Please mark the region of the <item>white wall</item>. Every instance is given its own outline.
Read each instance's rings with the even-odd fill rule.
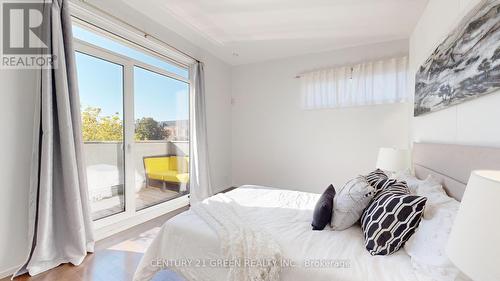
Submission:
[[[0,97],[0,120],[2,135],[0,139],[1,154],[0,163],[0,179],[2,183],[0,197],[0,278],[22,263],[27,253],[28,203],[29,170],[31,157],[34,107],[34,96],[37,88],[33,71],[0,70],[0,83],[2,90]],[[207,117],[209,152],[212,168],[212,181],[215,191],[223,190],[231,185],[231,162],[230,151],[231,137],[230,130],[231,126],[230,119],[231,110],[230,105],[230,67],[204,50],[198,48],[173,32],[152,22],[146,16],[135,13],[117,0],[108,1],[91,1],[111,13],[144,30],[160,38],[178,48],[197,57],[205,63],[206,79],[207,111]]]
[[[433,113],[419,117],[413,118],[413,140],[424,142],[433,142],[491,146],[500,147],[500,129],[499,125],[500,115],[500,95],[499,91],[474,100]],[[412,80],[410,84],[414,84],[415,74],[418,68],[459,22],[463,17],[479,0],[431,0],[428,4],[410,39],[410,69]]]
[[[404,40],[392,42],[291,58],[255,64],[239,66],[233,69],[232,90],[234,103],[232,111],[232,175],[234,184],[256,184],[290,188],[314,192],[322,192],[331,182],[338,186],[349,179],[374,168],[378,148],[384,146],[407,147],[409,142],[409,126],[411,106],[407,104],[387,105],[341,109],[303,111],[300,107],[300,80],[293,77],[304,71],[324,67],[353,63],[404,54],[408,53],[408,42]]]

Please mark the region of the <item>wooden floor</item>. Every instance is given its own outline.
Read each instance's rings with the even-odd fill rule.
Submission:
[[[177,214],[185,211],[189,208],[185,207],[172,212],[97,242],[95,253],[88,255],[80,266],[74,266],[67,264],[62,265],[49,271],[33,277],[26,275],[13,279],[17,281],[125,281],[132,280],[133,275],[141,257],[149,244],[158,232],[161,225],[166,221]],[[163,271],[155,276],[154,280],[182,281],[183,279],[171,272]],[[5,278],[0,281],[5,281],[10,280],[10,278]]]

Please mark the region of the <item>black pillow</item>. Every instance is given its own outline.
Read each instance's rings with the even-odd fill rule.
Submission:
[[[410,195],[408,188],[404,182],[399,182],[387,187],[379,193],[365,210],[361,218],[361,226],[364,234],[365,242],[365,246],[371,255],[389,255],[399,250],[416,230],[420,222],[425,206],[427,200],[425,197]]]
[[[313,230],[323,230],[327,224],[331,221],[333,210],[333,200],[336,193],[335,189],[331,183],[321,196],[316,204],[314,211],[313,216],[312,226]]]

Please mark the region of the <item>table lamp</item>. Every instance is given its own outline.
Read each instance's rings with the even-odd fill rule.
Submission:
[[[449,258],[462,272],[472,279],[478,281],[500,281],[500,205],[499,201],[500,197],[500,171],[484,171],[473,171],[470,177],[458,212],[449,238],[446,251]]]
[[[408,150],[406,149],[384,148],[380,148],[379,151],[377,161],[376,168],[386,171],[391,172],[397,172],[406,170],[410,168],[410,155]]]

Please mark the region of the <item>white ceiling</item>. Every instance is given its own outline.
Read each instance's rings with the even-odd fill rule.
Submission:
[[[206,49],[216,56],[232,65],[244,64],[317,52],[407,38],[416,24],[428,0],[254,0],[123,0],[132,8],[174,31],[200,47]]]

